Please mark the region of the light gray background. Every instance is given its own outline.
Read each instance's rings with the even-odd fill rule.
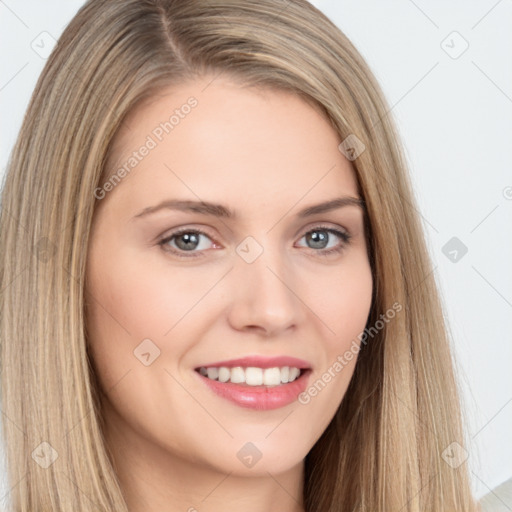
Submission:
[[[402,136],[433,261],[434,275],[441,288],[452,332],[461,385],[469,416],[467,449],[475,494],[481,496],[512,476],[512,264],[512,155],[509,149],[512,141],[512,2],[508,0],[455,1],[371,0],[318,0],[313,2],[342,29],[366,59],[384,90]],[[45,53],[83,2],[79,1],[28,1],[0,0],[0,117],[1,121],[0,162],[2,177],[32,91],[45,62]],[[457,237],[469,250],[454,263],[443,252],[443,248],[452,237]],[[502,510],[512,510],[510,500],[506,505]]]

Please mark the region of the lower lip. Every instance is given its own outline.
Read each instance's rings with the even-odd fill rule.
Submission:
[[[311,370],[306,370],[293,382],[276,386],[251,386],[240,384],[236,384],[229,382],[223,383],[203,376],[197,372],[195,372],[214,393],[242,407],[258,410],[268,410],[277,409],[288,405],[297,400],[298,395],[306,389]]]

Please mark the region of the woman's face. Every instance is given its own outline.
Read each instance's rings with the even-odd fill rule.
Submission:
[[[138,462],[154,454],[153,464],[191,463],[226,473],[258,475],[273,474],[298,466],[331,421],[348,387],[357,359],[342,358],[347,351],[352,353],[369,315],[373,284],[364,235],[363,209],[355,204],[319,206],[344,197],[358,198],[357,182],[349,161],[338,149],[341,139],[321,114],[297,96],[280,91],[247,89],[225,80],[199,80],[168,90],[132,111],[115,140],[113,178],[95,194],[100,198],[92,228],[86,275],[87,329],[92,358],[103,392],[102,403],[109,441],[127,456],[137,447]]]

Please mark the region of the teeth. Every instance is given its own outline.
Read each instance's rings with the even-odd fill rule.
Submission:
[[[243,368],[239,367],[235,367],[234,369],[233,367],[230,373],[230,381],[233,383],[244,383],[246,377],[245,377]],[[229,370],[227,371],[228,375],[229,375]]]
[[[207,368],[207,377],[211,379],[216,380],[219,376],[219,372],[218,368],[211,367],[213,368]]]
[[[248,367],[245,371],[245,383],[250,386],[255,386],[263,384],[263,371],[261,368],[253,367]]]
[[[291,367],[293,368],[290,368],[288,380],[290,382],[294,380],[299,376],[300,372],[301,371],[297,368]]]
[[[241,367],[235,367],[231,368],[223,367],[212,367],[206,368],[202,367],[198,370],[200,374],[210,379],[225,382],[244,384],[251,386],[258,386],[262,385],[271,386],[275,386],[292,382],[298,378],[301,372],[299,368],[286,366],[279,368],[280,367],[267,368],[249,367],[245,368]]]
[[[276,368],[269,368],[265,369],[262,373],[263,373],[262,380],[263,378],[263,384],[271,386],[279,385],[281,382],[281,372],[279,368],[275,367]]]
[[[218,378],[220,382],[227,382],[230,378],[230,373],[229,369],[224,367],[220,367],[218,370]],[[208,378],[211,378],[209,374],[208,373]],[[214,379],[216,378],[214,377],[213,377]]]

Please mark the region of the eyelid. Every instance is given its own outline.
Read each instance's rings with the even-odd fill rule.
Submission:
[[[297,233],[296,231],[296,236],[303,236],[308,233],[317,229],[321,229],[341,232],[348,236],[352,236],[349,230],[341,225],[329,222],[316,221],[318,222],[313,222],[309,223],[306,227],[301,228]]]

